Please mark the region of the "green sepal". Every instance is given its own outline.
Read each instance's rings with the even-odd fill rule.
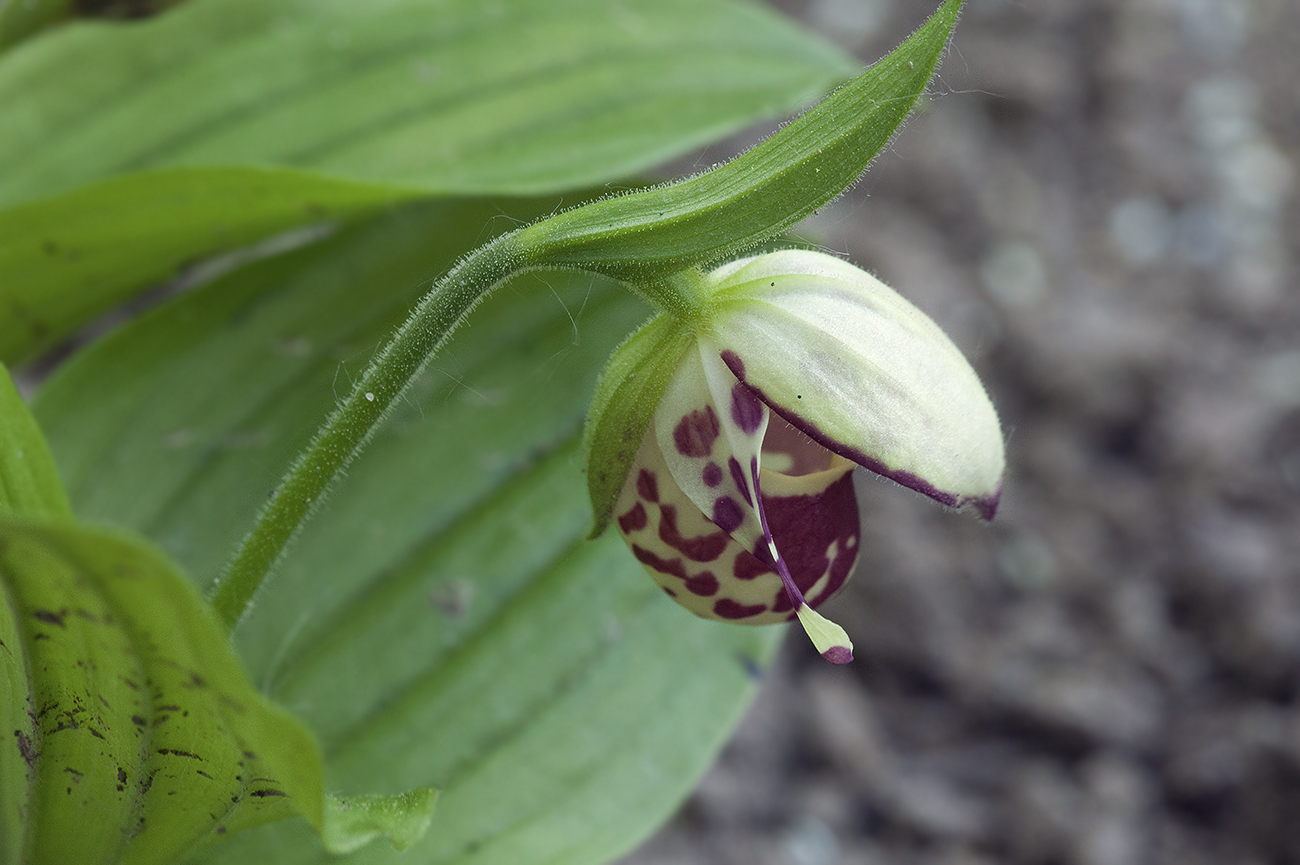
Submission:
[[[671,284],[645,285],[685,269],[718,260],[775,236],[839,195],[852,184],[895,133],[924,92],[950,38],[963,0],[949,0],[909,39],[848,84],[758,146],[715,169],[681,182],[633,194],[606,198],[556,216],[523,230],[518,241],[527,258],[540,266],[569,266],[598,272],[654,290]],[[663,310],[677,308],[671,294],[655,300]]]
[[[0,514],[40,516],[70,516],[71,510],[67,496],[45,439],[14,384],[6,367],[0,362]]]
[[[611,521],[613,509],[652,417],[684,352],[694,335],[678,318],[661,314],[636,331],[614,352],[597,385],[584,431],[588,487],[594,517],[590,538],[598,537]]]

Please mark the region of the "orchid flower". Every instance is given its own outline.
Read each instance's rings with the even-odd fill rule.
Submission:
[[[852,645],[845,631],[815,611],[842,588],[857,559],[860,539],[858,504],[850,472],[858,464],[947,505],[994,517],[1005,459],[998,418],[977,377],[960,352],[930,319],[876,278],[841,260],[819,252],[788,250],[736,261],[685,283],[683,313],[663,312],[617,351],[597,393],[588,430],[590,459],[601,458],[597,427],[644,431],[609,514],[634,555],[669,596],[699,616],[746,624],[766,624],[798,619],[825,660],[839,664],[852,660]],[[659,369],[659,381],[635,386],[638,399],[617,399],[639,372]],[[621,411],[629,417],[611,426],[606,416]],[[645,423],[646,399],[658,399]]]

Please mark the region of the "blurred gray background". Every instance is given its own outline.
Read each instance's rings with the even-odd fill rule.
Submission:
[[[676,818],[623,865],[896,865],[1148,865],[1289,865],[1300,862],[1300,237],[1300,3],[1290,0],[969,0],[928,105],[849,194],[803,227],[827,247],[870,269],[934,317],[976,364],[1002,416],[1010,460],[1001,513],[989,527],[872,477],[864,476],[864,554],[853,585],[826,610],[854,636],[858,660],[847,669],[827,666],[793,633],[737,736]],[[920,0],[789,0],[779,7],[869,62],[906,36],[937,4]],[[750,136],[698,156],[704,165],[756,140]]]

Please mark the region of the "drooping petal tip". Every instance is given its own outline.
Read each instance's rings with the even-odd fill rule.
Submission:
[[[992,521],[995,517],[1000,501],[1002,486],[1000,482],[991,495],[971,499],[969,503],[976,511],[980,517],[986,521]]]
[[[852,662],[853,658],[851,647],[835,646],[822,653],[822,657],[831,664],[838,665],[844,665]]]
[[[798,619],[819,653],[830,663],[838,665],[847,664],[853,660],[852,643],[847,634],[840,626],[822,616],[805,603],[800,605],[797,611]]]

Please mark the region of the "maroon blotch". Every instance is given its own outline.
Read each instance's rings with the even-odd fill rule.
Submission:
[[[733,620],[746,618],[757,615],[766,611],[766,606],[762,604],[748,605],[743,605],[730,598],[719,599],[714,605],[713,612],[720,617]]]
[[[715,487],[720,484],[723,476],[721,468],[714,462],[711,461],[707,463],[702,472],[702,479],[706,486],[711,487]]]
[[[648,523],[648,517],[646,511],[641,502],[637,502],[633,508],[625,514],[619,517],[618,522],[620,529],[625,535],[645,528]]]
[[[657,481],[654,474],[643,468],[639,473],[637,481],[637,491],[639,496],[647,501],[654,502],[658,502],[659,498],[657,487]]]
[[[722,360],[739,380],[743,381],[745,376],[745,366],[741,358],[732,349],[725,349],[719,354]]]
[[[746,435],[752,435],[758,430],[763,418],[763,412],[764,406],[744,384],[738,383],[732,388],[731,397],[731,413],[734,421]]]
[[[728,467],[733,480],[748,505],[753,506],[753,501],[748,487],[748,483],[743,470],[735,457],[733,456],[729,458]]]
[[[653,552],[633,543],[632,550],[635,557],[644,565],[664,574],[677,577],[684,580],[688,577],[681,559],[665,560]]]
[[[713,445],[720,433],[720,422],[712,406],[707,404],[703,410],[694,410],[680,419],[673,432],[674,445],[680,454],[687,457],[699,458],[706,457],[712,452]]]
[[[720,556],[725,549],[728,541],[727,535],[722,532],[716,532],[708,535],[691,538],[682,537],[677,526],[677,508],[671,505],[660,505],[661,517],[658,534],[660,540],[693,561],[702,562],[712,561]]]
[[[719,588],[719,583],[712,572],[706,571],[685,581],[686,588],[695,595],[706,597],[716,594]]]
[[[806,598],[809,605],[816,608],[841,588],[858,557],[859,512],[851,474],[846,474],[817,495],[764,498],[764,513],[768,528],[797,588],[802,592],[808,592],[828,569],[830,573],[824,589],[814,598]],[[826,556],[832,545],[836,545],[836,555],[833,562]],[[781,605],[779,610],[792,609],[793,605]]]
[[[715,500],[713,507],[712,521],[716,524],[725,532],[730,533],[740,526],[744,518],[743,512],[739,504],[729,496],[722,496]]]
[[[741,551],[735,558],[733,565],[733,576],[740,580],[751,580],[761,574],[774,572],[772,568],[762,562],[751,553],[747,551]]]

